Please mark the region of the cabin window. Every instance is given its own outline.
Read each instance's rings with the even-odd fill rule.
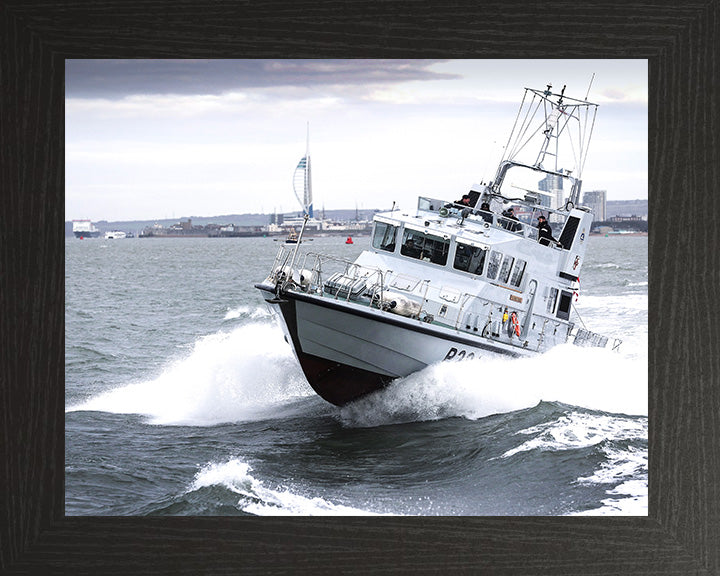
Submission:
[[[487,274],[488,279],[494,280],[497,276],[502,258],[502,254],[495,251],[491,251],[490,253],[488,265]]]
[[[550,293],[547,302],[547,313],[552,314],[555,312],[555,307],[557,299],[558,292],[558,288],[550,288]]]
[[[561,293],[557,313],[557,317],[564,320],[569,320],[571,303],[572,301],[572,293],[564,290]]]
[[[506,255],[502,263],[500,274],[498,279],[500,283],[507,284],[509,279],[510,273],[514,260],[513,256]]]
[[[438,236],[409,229],[406,229],[403,234],[401,249],[401,254],[409,257],[442,265],[446,265],[449,249],[449,241]]]
[[[567,220],[563,229],[560,237],[559,242],[565,250],[570,250],[577,230],[580,222],[580,219],[574,216],[570,216]]]
[[[397,226],[381,222],[376,222],[372,245],[375,248],[391,252],[395,251]]]
[[[455,256],[453,267],[456,269],[478,275],[482,275],[484,266],[486,253],[485,249],[464,244],[457,242]]]
[[[518,259],[516,262],[511,275],[510,284],[513,286],[518,287],[520,286],[525,269],[526,265],[526,261]]]

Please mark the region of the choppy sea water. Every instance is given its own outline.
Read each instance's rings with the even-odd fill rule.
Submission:
[[[253,284],[266,276],[279,244],[271,239],[66,239],[66,515],[647,515],[648,500],[647,336],[648,332],[648,237],[591,237],[575,307],[586,328],[624,340],[619,352],[564,345],[531,359],[474,360],[438,364],[393,383],[388,389],[339,409],[313,394],[295,361],[290,348]],[[339,237],[314,239],[308,248],[354,258],[369,243],[366,237],[349,246]]]

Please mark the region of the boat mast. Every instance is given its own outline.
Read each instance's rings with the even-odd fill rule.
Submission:
[[[568,180],[571,185],[571,192],[567,203],[578,204],[580,194],[582,173],[597,112],[598,105],[584,100],[579,100],[565,96],[565,85],[559,93],[552,92],[552,85],[548,84],[545,90],[526,88],[525,94],[492,187],[494,193],[501,194],[500,189],[508,170],[513,167],[523,167]],[[539,139],[539,152],[532,162],[524,151],[532,145],[536,146]],[[554,157],[552,168],[543,166],[548,156]],[[572,166],[561,166],[569,162]]]

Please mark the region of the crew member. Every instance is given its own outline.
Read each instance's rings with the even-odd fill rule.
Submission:
[[[542,214],[538,216],[538,241],[543,245],[549,246],[557,242],[552,235],[552,230],[550,226],[545,217]]]
[[[512,232],[517,231],[521,229],[521,225],[518,219],[514,214],[514,209],[511,207],[506,210],[502,212],[502,216],[506,219],[503,223],[503,226],[508,230]]]
[[[493,219],[489,203],[487,202],[483,202],[480,207],[480,216],[487,222],[492,223]]]

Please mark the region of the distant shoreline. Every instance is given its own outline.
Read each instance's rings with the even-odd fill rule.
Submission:
[[[642,232],[632,231],[628,232],[620,231],[615,231],[611,232],[607,232],[603,233],[599,232],[591,232],[590,235],[593,236],[607,237],[624,236],[647,236],[650,234],[647,232]]]

